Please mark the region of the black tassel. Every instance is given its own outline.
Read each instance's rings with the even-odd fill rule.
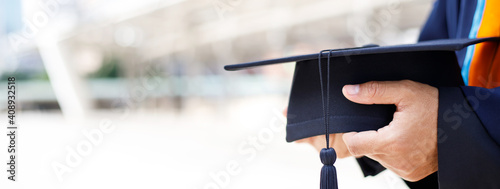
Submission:
[[[335,163],[336,159],[336,153],[334,149],[332,148],[323,148],[320,153],[320,157],[321,161],[324,165],[322,168],[321,172],[320,185],[320,189],[338,189],[336,170],[336,169],[333,164]]]
[[[336,170],[333,164],[335,163],[336,159],[336,153],[334,149],[329,147],[330,142],[329,141],[329,110],[330,88],[329,90],[330,84],[330,58],[333,50],[324,50],[319,53],[318,62],[320,80],[321,94],[323,105],[323,109],[325,130],[326,148],[323,148],[320,152],[320,157],[321,161],[324,165],[321,171],[320,185],[320,189],[338,189]],[[324,51],[329,51],[327,62],[327,77],[326,82],[327,80],[326,93],[326,99],[325,101],[324,92],[322,72],[321,57]]]

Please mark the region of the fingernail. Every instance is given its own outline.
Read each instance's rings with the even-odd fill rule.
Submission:
[[[347,85],[344,87],[347,93],[347,94],[351,95],[355,95],[358,94],[359,90],[359,85]]]

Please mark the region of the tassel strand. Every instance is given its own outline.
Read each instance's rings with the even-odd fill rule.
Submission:
[[[335,163],[336,159],[336,153],[334,149],[329,147],[329,113],[330,81],[330,58],[333,50],[324,50],[319,53],[318,61],[319,65],[319,71],[321,91],[323,114],[324,118],[325,132],[326,144],[326,148],[323,148],[320,152],[320,158],[322,163],[324,164],[321,171],[320,185],[320,189],[338,189],[337,178],[336,173],[336,169],[333,164]],[[327,61],[327,77],[326,100],[325,104],[323,81],[322,72],[321,57],[324,51],[329,51]]]

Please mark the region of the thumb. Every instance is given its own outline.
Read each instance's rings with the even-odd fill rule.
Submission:
[[[379,139],[383,138],[379,136],[380,134],[376,131],[365,131],[361,132],[352,132],[343,134],[343,138],[344,142],[350,153],[354,156],[361,156],[373,154],[376,154],[377,150],[381,144],[382,141]]]
[[[345,85],[342,90],[345,97],[349,100],[356,103],[365,104],[394,104],[399,105],[404,96],[408,94],[409,90],[409,85],[410,81],[373,81],[357,85]]]

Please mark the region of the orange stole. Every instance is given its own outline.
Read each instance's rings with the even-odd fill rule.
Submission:
[[[485,43],[476,44],[473,57],[470,65],[469,74],[469,86],[475,86],[489,88],[500,87],[500,53],[499,42],[487,42]],[[486,2],[480,27],[477,34],[476,38],[487,37],[496,37],[500,36],[500,0],[486,0]]]

